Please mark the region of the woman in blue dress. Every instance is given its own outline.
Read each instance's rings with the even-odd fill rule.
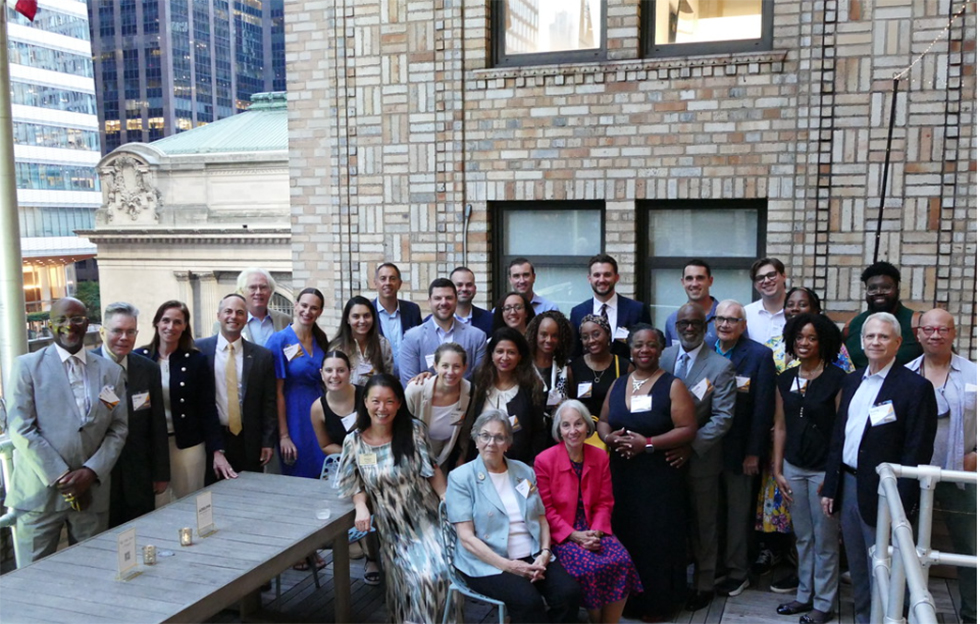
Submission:
[[[291,325],[273,335],[265,346],[273,352],[277,382],[277,398],[282,474],[311,478],[319,478],[325,456],[319,445],[310,420],[311,405],[318,401],[322,393],[320,368],[329,341],[316,322],[323,310],[324,300],[322,293],[314,288],[306,288],[299,293],[294,309],[295,320]]]

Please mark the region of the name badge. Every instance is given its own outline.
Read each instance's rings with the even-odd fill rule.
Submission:
[[[890,400],[874,406],[870,409],[870,419],[872,427],[897,421],[897,417],[891,400]]]
[[[361,361],[355,369],[355,375],[361,377],[370,377],[374,373],[374,369],[371,363]]]
[[[628,340],[629,332],[626,328],[622,327],[617,327],[614,333],[613,340],[619,340],[624,341]]]
[[[563,397],[561,391],[560,393],[557,389],[553,389],[548,392],[547,401],[547,407],[557,406],[561,401]]]
[[[736,376],[736,387],[738,392],[747,393],[750,391],[751,378],[749,377]]]
[[[650,411],[652,408],[652,397],[648,395],[631,396],[631,412],[634,413]]]
[[[150,408],[150,392],[142,392],[140,393],[133,394],[131,398],[133,411],[137,411]]]
[[[283,348],[283,353],[287,360],[287,361],[291,361],[297,357],[298,357],[301,351],[301,344],[293,344],[287,346]]]
[[[690,389],[690,391],[698,401],[702,401],[707,394],[713,387],[708,379],[704,378],[700,382]]]
[[[358,466],[377,466],[377,457],[375,453],[362,453],[358,455]]]
[[[112,409],[116,407],[120,401],[120,400],[115,393],[112,386],[105,385],[100,392],[99,398],[108,408]]]
[[[341,422],[343,427],[346,432],[350,432],[353,428],[356,421],[357,413],[356,411],[348,415],[341,418]]]
[[[465,416],[465,411],[461,410],[456,410],[453,414],[451,418],[450,426],[459,426],[463,423]]]
[[[512,428],[512,432],[516,433],[522,428],[516,415],[511,415],[510,420]]]
[[[805,394],[808,383],[808,380],[798,378],[794,378],[791,390],[792,393]]]
[[[435,356],[434,354],[430,354],[425,356],[426,367],[429,368],[434,368],[435,362]]]
[[[528,479],[522,479],[515,488],[517,492],[521,494],[524,498],[528,498],[528,497],[532,490],[532,486]]]
[[[588,398],[592,396],[592,382],[584,382],[578,384],[577,389],[577,398]]]

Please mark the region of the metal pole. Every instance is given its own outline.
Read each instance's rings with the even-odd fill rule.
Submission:
[[[879,209],[876,228],[874,254],[873,263],[878,261],[885,200],[890,163],[891,149],[896,117],[896,113],[899,79],[897,77],[893,79],[893,90],[889,124],[886,145],[885,158],[882,173],[882,178]]]
[[[0,0],[0,369],[3,390],[8,387],[7,382],[12,371],[15,358],[28,351],[22,263],[14,157],[13,125],[10,96],[10,78],[8,54],[7,21],[6,0]]]
[[[876,541],[871,554],[872,569],[871,616],[871,622],[882,622],[884,609],[883,605],[887,603],[887,593],[890,564],[890,554],[889,549],[891,517],[884,488],[879,484],[878,501],[878,511],[876,529]]]

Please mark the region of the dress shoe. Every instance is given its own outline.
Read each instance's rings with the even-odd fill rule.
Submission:
[[[830,621],[834,618],[834,613],[831,611],[823,611],[814,609],[800,617],[799,624],[824,624]]]
[[[799,584],[799,577],[795,574],[790,574],[790,575],[772,583],[770,586],[770,590],[775,593],[794,593],[797,591]]]
[[[684,608],[688,611],[698,611],[708,606],[712,600],[713,596],[712,592],[708,591],[693,591],[689,596]]]
[[[802,603],[795,600],[788,603],[780,604],[777,609],[777,613],[781,615],[793,615],[812,610],[813,606],[812,603]]]

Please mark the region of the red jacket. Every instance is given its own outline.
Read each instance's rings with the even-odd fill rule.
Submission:
[[[537,478],[537,483],[545,508],[553,540],[557,543],[564,541],[573,531],[579,495],[579,481],[574,471],[565,444],[560,442],[537,455],[534,467]],[[581,483],[584,508],[589,528],[612,534],[611,519],[614,503],[608,457],[604,451],[589,444],[585,444]]]

